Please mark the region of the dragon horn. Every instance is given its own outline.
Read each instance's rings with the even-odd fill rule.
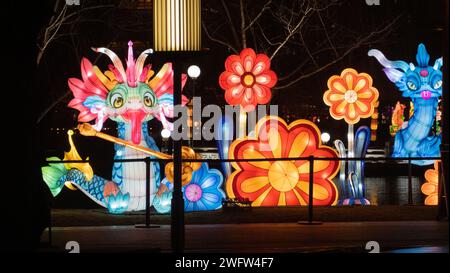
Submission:
[[[153,49],[148,49],[144,51],[143,51],[139,56],[136,62],[136,77],[139,79],[143,70],[144,63],[148,55],[153,53]]]
[[[137,85],[136,80],[137,82],[136,76],[137,78],[135,67],[135,62],[133,52],[133,43],[134,42],[130,41],[128,43],[128,56],[126,64],[127,64],[126,74],[127,76],[127,82],[130,87],[136,87]]]
[[[92,46],[92,50],[98,53],[102,53],[106,55],[110,58],[114,65],[117,69],[122,77],[122,78],[125,82],[126,78],[127,80],[125,70],[121,61],[120,60],[120,59],[114,52],[109,49],[103,47],[101,48],[93,48]]]
[[[442,57],[436,60],[434,65],[433,68],[433,69],[437,71],[437,70],[441,69],[440,68],[443,64],[443,59]]]
[[[378,61],[381,64],[386,68],[398,68],[402,70],[405,72],[408,70],[409,66],[406,62],[402,61],[391,61],[386,58],[382,52],[376,49],[372,49],[368,51],[368,56],[375,57]]]

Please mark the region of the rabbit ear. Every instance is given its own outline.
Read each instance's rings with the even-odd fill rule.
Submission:
[[[396,69],[390,68],[385,68],[383,70],[391,82],[395,83],[397,82],[403,77],[404,73]]]
[[[433,65],[433,69],[437,71],[438,70],[442,67],[443,63],[443,58],[441,57],[442,58],[438,58],[435,62],[434,67]]]

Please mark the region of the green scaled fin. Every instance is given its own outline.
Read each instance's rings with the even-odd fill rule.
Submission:
[[[63,163],[49,163],[49,166],[41,167],[43,180],[45,181],[49,188],[53,196],[57,196],[60,192],[64,186],[64,183],[60,183],[58,184],[59,179],[63,176],[67,174],[68,171],[65,168]],[[46,159],[48,160],[56,161],[60,161],[61,160],[57,157],[50,157]]]

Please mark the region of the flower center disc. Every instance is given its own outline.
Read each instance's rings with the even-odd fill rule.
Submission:
[[[299,173],[297,168],[293,162],[287,161],[275,161],[270,167],[268,172],[268,176],[270,184],[277,190],[281,192],[287,192],[293,189],[297,185],[299,178]]]
[[[200,186],[196,184],[191,184],[185,189],[186,193],[186,197],[189,201],[193,202],[197,202],[200,198],[201,199],[202,194],[202,190]]]
[[[250,88],[254,85],[255,81],[255,77],[251,73],[247,73],[242,76],[242,81],[244,86]]]
[[[356,91],[352,90],[348,90],[348,92],[347,90],[344,96],[345,101],[349,102],[347,103],[352,103],[356,102],[358,97],[357,98],[357,94]]]

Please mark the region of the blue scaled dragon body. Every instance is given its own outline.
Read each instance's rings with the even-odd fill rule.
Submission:
[[[101,131],[104,122],[109,118],[117,123],[118,137],[134,144],[157,151],[159,150],[154,140],[148,133],[148,121],[154,118],[158,119],[166,129],[173,130],[173,124],[167,120],[173,117],[173,72],[171,63],[166,63],[156,75],[149,65],[144,66],[147,55],[151,53],[151,49],[145,50],[136,60],[133,55],[133,44],[130,40],[128,44],[128,56],[125,69],[119,57],[112,51],[106,48],[93,48],[94,51],[105,54],[111,59],[112,63],[107,71],[102,72],[97,66],[93,66],[88,59],[83,58],[81,62],[81,69],[82,79],[73,78],[69,79],[68,83],[74,97],[67,106],[79,110],[78,121],[83,122],[95,121],[94,129]],[[64,185],[73,189],[79,189],[98,204],[106,208],[113,213],[121,213],[127,211],[145,210],[146,200],[146,164],[142,162],[114,162],[111,181],[95,175],[88,163],[52,163],[42,168],[43,178],[54,196],[60,193]],[[150,182],[151,203],[169,189],[160,183],[160,167],[158,162],[151,162]],[[149,156],[142,152],[116,144],[114,159],[141,159]],[[71,137],[72,132],[69,136],[72,151],[65,153],[64,160],[82,160],[76,150]],[[182,78],[183,87],[188,77],[183,73]],[[187,98],[183,96],[183,105],[187,102]],[[60,160],[54,156],[51,160]]]
[[[429,65],[430,57],[424,45],[420,43],[416,57],[417,65],[403,61],[389,61],[379,50],[373,49],[368,52],[368,55],[374,57],[384,66],[383,70],[391,82],[393,82],[402,93],[402,97],[407,97],[412,100],[414,107],[414,114],[403,128],[396,133],[394,146],[393,157],[439,157],[440,153],[441,135],[434,135],[430,133],[436,116],[439,98],[442,94],[442,74],[441,69],[443,62],[442,58],[438,58],[433,65]],[[427,165],[432,164],[434,160],[417,159],[412,161],[413,164],[420,165]]]

